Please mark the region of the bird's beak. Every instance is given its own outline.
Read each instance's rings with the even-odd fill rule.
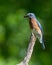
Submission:
[[[28,15],[25,15],[24,18],[28,18]]]

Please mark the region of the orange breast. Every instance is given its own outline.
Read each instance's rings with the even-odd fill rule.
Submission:
[[[35,30],[39,30],[39,27],[35,19],[33,17],[31,20],[32,25]]]
[[[34,29],[41,34],[41,31],[35,19],[33,18],[32,18],[29,23],[30,23],[31,30],[32,29]]]

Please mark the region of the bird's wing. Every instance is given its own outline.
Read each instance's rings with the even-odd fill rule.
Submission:
[[[41,24],[40,24],[38,20],[37,23],[41,31],[42,33],[43,31]]]

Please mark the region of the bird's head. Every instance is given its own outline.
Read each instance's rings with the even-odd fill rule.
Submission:
[[[23,17],[28,18],[35,18],[37,17],[33,14],[35,13],[26,13],[28,14]]]

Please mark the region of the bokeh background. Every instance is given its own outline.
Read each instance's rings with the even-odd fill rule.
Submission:
[[[24,15],[29,12],[31,12],[35,13],[35,14],[37,18],[40,22],[42,25],[44,32],[44,39],[46,48],[44,51],[41,47],[41,45],[37,39],[36,44],[37,45],[35,45],[31,60],[30,59],[29,65],[52,65],[52,0],[0,0],[0,65],[15,65],[21,61],[22,61],[25,56],[27,49],[31,33],[31,31],[29,27],[28,19],[24,19]]]

